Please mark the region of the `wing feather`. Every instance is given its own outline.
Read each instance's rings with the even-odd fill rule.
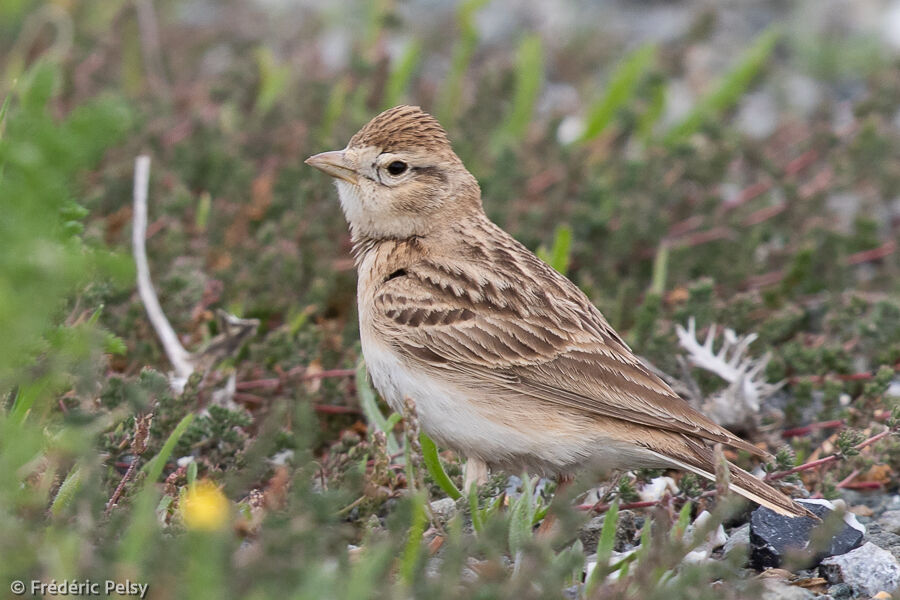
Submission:
[[[405,274],[385,280],[375,293],[373,326],[418,368],[441,371],[442,376],[531,398],[598,416],[608,417],[686,434],[765,455],[763,451],[737,437],[693,409],[667,385],[647,369],[577,287],[509,238],[509,247],[486,252],[484,262],[473,261],[449,266],[429,257],[405,268]]]

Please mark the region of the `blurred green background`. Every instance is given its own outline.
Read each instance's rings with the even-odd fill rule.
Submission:
[[[535,543],[519,521],[538,519],[535,506],[514,502],[503,511],[490,491],[471,501],[485,513],[477,539],[459,517],[427,532],[443,535],[442,567],[429,560],[424,499],[444,496],[431,471],[416,463],[395,420],[375,436],[376,399],[356,371],[360,357],[349,237],[330,182],[302,163],[309,154],[341,147],[372,116],[396,103],[417,103],[440,118],[463,161],[480,181],[487,214],[579,284],[642,356],[677,377],[675,326],[694,316],[700,329],[715,323],[758,336],[752,351],[773,354],[765,377],[787,383],[766,417],[768,432],[839,417],[863,432],[888,408],[900,355],[900,2],[895,0],[723,1],[290,1],[137,0],[125,2],[3,0],[0,17],[0,582],[85,578],[149,582],[152,598],[556,597],[580,580],[581,547]],[[180,395],[171,391],[166,374],[171,369],[136,293],[130,248],[133,162],[140,153],[152,156],[147,251],[161,306],[189,351],[208,349],[224,334],[216,309],[261,322],[256,333],[224,353],[213,353]],[[640,578],[629,594],[704,597],[713,579],[740,576],[736,567],[698,566],[672,587]],[[860,462],[809,484],[825,494]],[[528,582],[503,566],[510,554],[531,567]],[[818,439],[794,439],[798,462],[818,445]],[[876,459],[894,467],[900,453],[887,443]],[[441,454],[451,479],[460,482],[457,457]],[[474,558],[495,568],[471,569]],[[697,376],[707,392],[716,382]]]

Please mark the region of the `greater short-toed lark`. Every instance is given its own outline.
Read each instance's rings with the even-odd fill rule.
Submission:
[[[487,465],[509,471],[564,475],[586,466],[622,469],[674,467],[715,479],[713,444],[719,443],[765,457],[765,452],[729,432],[696,411],[643,365],[581,290],[487,218],[483,211],[479,185],[452,149],[446,133],[435,118],[416,107],[398,106],[377,116],[354,135],[345,149],[313,155],[306,162],[335,178],[343,211],[350,226],[358,270],[358,299],[362,350],[374,385],[395,411],[402,411],[406,396],[416,401],[421,427],[440,443],[468,457],[467,483]],[[808,511],[775,489],[732,464],[732,490],[783,515],[806,515]]]

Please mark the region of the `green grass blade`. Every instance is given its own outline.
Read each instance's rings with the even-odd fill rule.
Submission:
[[[198,472],[198,466],[196,461],[194,459],[187,465],[186,476],[187,483],[189,488],[193,488],[196,483]]]
[[[610,78],[605,93],[601,99],[592,106],[588,114],[585,130],[578,140],[582,143],[594,139],[602,133],[611,122],[618,111],[633,98],[639,82],[655,61],[656,49],[654,45],[647,44],[632,52],[618,65]]]
[[[348,77],[344,77],[333,86],[330,93],[324,109],[318,134],[321,143],[327,144],[332,142],[331,138],[334,132],[334,128],[337,122],[344,113],[347,104],[347,100],[351,90],[351,81]]]
[[[193,420],[195,415],[192,412],[183,418],[174,429],[163,445],[159,453],[140,470],[148,475],[143,485],[146,488],[158,480],[176,445]]]
[[[268,113],[278,100],[284,96],[290,83],[291,69],[289,65],[285,65],[280,63],[271,49],[265,46],[261,46],[256,49],[255,54],[259,76],[259,84],[254,105],[254,112],[262,116]]]
[[[198,200],[195,218],[195,228],[200,232],[205,232],[206,230],[211,210],[212,199],[209,192],[203,192]]]
[[[21,385],[17,391],[12,407],[11,416],[16,422],[21,423],[24,421],[35,402],[49,387],[49,380],[45,377],[29,383]]]
[[[357,561],[350,563],[351,568],[344,598],[348,600],[366,600],[373,597],[373,583],[381,580],[393,562],[395,556],[392,545],[388,543],[379,543],[367,547]],[[307,597],[321,597],[323,587],[314,591]],[[324,589],[329,589],[330,581],[324,585]]]
[[[517,57],[515,90],[511,109],[505,122],[499,131],[503,141],[514,141],[522,139],[526,134],[541,87],[544,75],[543,56],[543,51],[540,37],[534,33],[524,37],[518,47]]]
[[[468,491],[468,501],[473,527],[476,533],[481,533],[483,530],[482,514],[479,509],[477,485],[473,484]]]
[[[637,124],[637,137],[646,144],[651,140],[653,136],[654,128],[662,116],[666,105],[667,91],[668,87],[666,81],[659,76],[658,80],[653,81],[650,88],[648,104],[643,113],[639,116]]]
[[[767,64],[781,35],[778,29],[773,27],[760,34],[749,48],[743,53],[735,67],[719,80],[711,92],[700,100],[694,109],[681,121],[672,127],[666,134],[663,141],[667,145],[672,145],[695,133],[707,120],[718,117],[735,105]]]
[[[141,484],[141,488],[136,496],[128,527],[122,539],[120,554],[124,563],[134,565],[138,564],[144,555],[146,546],[154,535],[158,534],[159,530],[156,521],[156,511],[153,509],[159,505],[158,497],[159,493],[154,485],[160,476],[177,443],[190,425],[194,418],[192,413],[185,416],[173,430],[164,443],[158,454],[141,469],[148,474]]]
[[[384,109],[390,108],[400,103],[406,95],[409,84],[420,62],[422,46],[418,40],[413,40],[408,45],[402,55],[397,62],[396,66],[391,72],[385,87],[383,106]]]
[[[81,484],[81,468],[76,465],[69,473],[59,488],[50,508],[50,512],[55,518],[70,504]]]
[[[401,579],[410,586],[413,582],[416,572],[416,567],[421,553],[422,539],[428,519],[425,507],[426,496],[422,491],[412,497],[413,505],[413,511],[408,538],[401,561],[399,571]]]
[[[388,419],[383,415],[377,404],[375,393],[368,381],[366,367],[364,361],[360,360],[357,366],[355,379],[358,397],[362,410],[369,424],[376,427],[385,433],[387,438],[387,445],[389,453],[393,455],[399,452],[399,446],[395,438],[392,433],[393,426],[397,422],[390,423]]]
[[[537,251],[538,257],[560,273],[566,275],[571,256],[572,230],[568,225],[561,225],[556,229],[552,248],[548,251],[546,247],[542,245]]]
[[[527,542],[533,535],[533,521],[535,510],[533,491],[530,478],[526,475],[522,477],[523,485],[522,493],[514,502],[510,512],[509,537],[508,542],[510,551],[513,555],[522,550]]]
[[[474,19],[476,13],[486,4],[488,0],[464,0],[459,6],[457,16],[458,23],[460,30],[460,37],[454,49],[449,72],[445,80],[445,84],[440,95],[436,112],[439,121],[446,127],[451,127],[459,113],[462,98],[463,82],[478,41],[478,34]]]
[[[650,293],[662,296],[665,290],[667,276],[669,252],[669,246],[667,242],[663,241],[659,246],[653,263]]]
[[[614,501],[610,507],[605,517],[599,541],[597,551],[598,558],[604,558],[608,560],[614,548],[615,542],[615,536],[617,527],[619,508],[618,501]]]
[[[605,515],[596,553],[597,558],[597,562],[593,571],[585,584],[585,596],[589,598],[596,587],[610,571],[609,560],[615,545],[615,536],[617,528],[619,508],[618,501],[614,501]]]
[[[429,473],[437,485],[452,499],[457,500],[462,497],[462,493],[458,490],[444,469],[440,460],[436,444],[426,434],[420,433],[420,441],[422,448],[424,462]]]
[[[4,100],[2,105],[0,105],[0,140],[4,139],[3,138],[4,127],[6,116],[8,112],[11,100],[11,94],[7,94]]]
[[[550,265],[561,274],[565,275],[568,269],[571,254],[572,236],[572,229],[567,225],[562,225],[557,228],[552,251]]]
[[[682,540],[687,529],[690,524],[691,509],[692,507],[691,502],[686,502],[679,513],[679,517],[675,525],[671,531],[671,538],[677,540]]]

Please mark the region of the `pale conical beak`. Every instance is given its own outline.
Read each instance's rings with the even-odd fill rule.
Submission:
[[[345,164],[343,151],[330,151],[314,155],[306,159],[305,163],[318,169],[332,177],[343,180],[355,185],[358,179],[356,172]]]

